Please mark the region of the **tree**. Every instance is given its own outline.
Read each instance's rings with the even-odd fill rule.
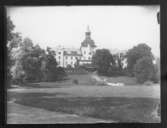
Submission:
[[[8,84],[7,82],[8,87],[10,87],[12,78],[11,69],[15,62],[14,61],[13,56],[12,58],[13,53],[12,53],[14,49],[18,49],[17,48],[21,42],[22,41],[21,38],[20,33],[14,33],[13,31],[15,27],[13,23],[10,18],[11,17],[7,17],[7,80]]]
[[[18,48],[14,49],[12,52],[12,57],[14,60],[14,65],[12,67],[12,74],[14,82],[21,84],[27,82],[36,82],[41,80],[42,78],[41,66],[42,64],[41,56],[46,53],[45,52],[45,51],[41,49],[38,45],[34,46],[33,45],[32,40],[28,38],[25,38],[20,44]]]
[[[63,68],[61,67],[57,67],[57,80],[63,80],[66,75],[66,74]]]
[[[151,49],[148,45],[141,43],[143,44],[140,44],[136,46],[129,50],[128,51],[126,56],[127,58],[127,63],[128,63],[127,67],[129,71],[132,75],[134,75],[133,68],[134,70],[134,66],[137,62],[137,61],[143,57],[151,57],[149,58],[153,60],[153,55],[151,51]]]
[[[41,81],[42,77],[42,73],[41,69],[42,63],[42,55],[44,54],[44,50],[41,49],[38,45],[34,46],[32,44],[31,40],[29,40],[29,45],[27,41],[28,41],[28,40],[25,41],[26,45],[24,46],[29,46],[29,48],[27,47],[29,49],[24,49],[26,53],[24,55],[21,61],[22,63],[23,69],[25,72],[25,80],[29,82],[37,82]]]
[[[62,80],[66,75],[66,74],[63,68],[59,67],[58,66],[58,65],[55,58],[55,51],[54,51],[49,47],[47,47],[46,52],[45,54],[41,54],[41,63],[42,79],[44,81],[53,81]]]
[[[28,60],[30,56],[28,55],[31,53],[33,45],[32,46],[32,41],[30,39],[26,38],[25,37],[24,41],[20,42],[18,47],[13,49],[11,53],[12,53],[11,59],[12,58],[14,63],[11,68],[13,81],[17,83],[17,84],[21,84],[21,83],[25,82],[25,80],[27,76],[27,71],[24,69],[26,69],[25,67],[30,65],[27,61],[26,63],[27,58]],[[25,45],[27,44],[29,43],[29,45]],[[31,46],[31,50],[30,48]]]
[[[146,57],[143,57],[137,60],[137,62],[134,66],[134,74],[137,79],[137,80],[139,83],[143,83],[148,80],[152,80],[151,79],[154,73],[154,66],[152,60],[152,58],[148,56],[144,56]]]
[[[58,76],[57,69],[57,65],[58,65],[55,58],[55,53],[52,49],[51,51],[51,48],[47,47],[47,51],[46,49],[47,52],[45,60],[45,64],[44,71],[46,81],[56,81]]]
[[[25,73],[21,64],[19,61],[16,61],[14,65],[12,66],[11,70],[12,78],[12,82],[15,84],[21,84],[25,81],[24,80]]]
[[[12,40],[12,37],[13,31],[15,27],[15,26],[12,21],[10,17],[7,17],[7,39],[8,41]]]
[[[59,68],[57,67],[57,63],[55,57],[55,52],[48,47],[46,52],[43,48],[42,50],[38,44],[34,46],[32,40],[26,37],[23,41],[20,33],[13,32],[14,28],[15,27],[10,18],[9,16],[7,19],[7,42],[8,40],[7,46],[8,54],[7,72],[8,82],[12,77],[12,81],[16,83],[16,84],[20,84],[30,82],[38,82],[42,80],[45,81],[61,80],[65,75],[64,69],[63,68]]]
[[[160,80],[160,58],[158,58],[157,57],[156,62],[154,65],[153,75],[151,79],[154,83],[158,83]]]
[[[114,60],[112,56],[109,51],[110,50],[104,49],[99,49],[95,51],[97,52],[93,55],[92,60],[92,64],[96,67],[99,74],[106,75],[108,70],[112,63],[113,64],[114,64]]]

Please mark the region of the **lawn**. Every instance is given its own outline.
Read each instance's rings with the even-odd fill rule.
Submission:
[[[47,88],[45,87],[50,88],[51,86],[51,88],[66,86],[74,86],[75,84],[74,85],[74,80],[77,80],[79,85],[83,85],[86,86],[84,85],[91,86],[95,84],[92,81],[92,74],[68,74],[67,80],[63,81],[55,82],[43,82],[25,85],[27,88],[27,86],[29,87],[33,86],[31,87],[43,88]],[[124,83],[124,84],[129,86],[130,85],[138,85],[138,83],[137,83],[135,78],[133,77],[122,76],[116,77],[109,77],[99,76],[99,78],[103,79],[107,79],[108,82],[115,83],[119,82]]]
[[[10,97],[15,97],[16,99],[15,103],[23,105],[28,106],[45,109],[50,111],[57,112],[61,112],[71,114],[76,114],[80,116],[84,116],[97,118],[107,120],[112,120],[120,122],[156,122],[159,121],[155,119],[152,115],[152,113],[159,102],[159,100],[158,99],[148,98],[133,98],[113,97],[63,97],[58,95],[62,94],[60,95],[65,95],[67,94],[56,93],[52,94],[46,93],[11,93]]]
[[[91,86],[90,81],[91,75],[70,75],[68,80],[63,82],[45,82],[33,84],[29,84],[30,87],[26,87],[13,89],[8,89],[8,102],[15,98],[15,103],[21,105],[25,106],[44,110],[49,111],[44,113],[54,112],[55,113],[60,112],[68,114],[73,114],[77,115],[81,117],[86,117],[87,120],[94,122],[91,118],[114,122],[136,122],[155,123],[160,121],[160,119],[156,117],[153,113],[155,113],[156,107],[160,102],[160,88],[158,85],[148,86],[143,85],[141,86],[137,85],[131,86],[133,85],[127,86],[117,87],[94,85]],[[43,118],[47,120],[43,122],[50,122],[49,114],[42,115],[41,113],[40,116],[44,116]],[[79,80],[79,85],[74,85],[73,82],[74,78]],[[127,78],[115,78],[118,80],[122,79],[123,82]],[[11,113],[13,108],[9,106],[8,109]],[[76,119],[77,124],[77,119],[73,117],[73,122]],[[130,80],[130,79],[126,81],[134,81],[134,79]],[[65,118],[70,122],[71,119]],[[110,78],[110,80],[115,80],[114,78]],[[21,120],[23,119],[18,117],[17,119]],[[56,118],[55,123],[58,123],[57,120]],[[52,119],[53,123],[55,121]],[[18,113],[20,112],[18,109]],[[36,116],[32,116],[35,118]]]

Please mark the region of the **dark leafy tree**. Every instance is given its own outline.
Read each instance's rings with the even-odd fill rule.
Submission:
[[[7,44],[8,56],[7,71],[8,81],[13,80],[11,81],[17,84],[21,84],[29,82],[49,81],[52,81],[61,80],[65,75],[64,69],[60,67],[57,67],[57,63],[55,57],[55,52],[48,47],[46,51],[42,49],[41,49],[39,45],[34,46],[32,40],[26,37],[23,41],[20,33],[13,32],[14,28],[15,27],[10,18],[9,16],[7,19]]]
[[[30,40],[29,45],[27,41],[29,40],[26,40],[25,44],[26,43],[25,47],[26,46],[30,46],[26,48],[29,48],[28,49],[24,48],[26,49],[24,49],[26,53],[24,55],[21,61],[22,63],[23,69],[25,73],[25,81],[32,82],[37,82],[41,81],[42,77],[42,73],[41,69],[42,63],[42,55],[43,55],[45,51],[41,49],[38,45],[34,46],[33,47],[32,43],[30,39],[29,42]]]
[[[143,57],[137,60],[137,62],[134,67],[134,74],[137,79],[137,80],[139,83],[143,83],[148,80],[151,80],[152,77],[154,72],[154,66],[152,60],[152,58],[148,56],[144,56],[146,57]]]
[[[92,61],[93,65],[96,67],[99,74],[106,75],[109,68],[113,63],[114,65],[114,60],[112,56],[109,51],[110,50],[104,49],[100,49],[96,50],[96,52],[94,56],[93,54]]]
[[[13,31],[15,27],[15,26],[12,21],[10,17],[7,17],[7,40],[10,41],[12,40],[12,37]]]
[[[56,81],[58,76],[57,71],[57,65],[58,65],[55,58],[55,53],[52,49],[51,51],[51,48],[47,47],[47,53],[46,58],[45,62],[46,60],[45,65],[45,71],[44,69],[45,75],[45,79],[48,81]]]
[[[13,58],[12,55],[13,54],[13,50],[17,48],[21,42],[22,41],[21,38],[20,34],[18,33],[13,32],[13,31],[15,27],[11,19],[9,18],[11,17],[7,17],[7,83],[8,81],[7,85],[9,88],[11,84],[12,76],[11,69],[14,64],[15,63]]]
[[[136,46],[129,50],[128,51],[126,56],[127,58],[127,63],[128,63],[127,67],[129,71],[133,76],[134,74],[133,72],[134,66],[137,62],[137,61],[143,57],[150,57],[150,59],[153,59],[153,55],[151,51],[151,49],[148,45],[144,44],[140,44]]]
[[[64,80],[66,75],[67,75],[62,67],[57,67],[57,80]]]

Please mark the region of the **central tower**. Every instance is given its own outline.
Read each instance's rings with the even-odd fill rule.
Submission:
[[[91,33],[89,27],[90,26],[87,26],[86,37],[86,38],[90,38]]]
[[[86,64],[91,63],[92,57],[95,51],[96,46],[94,42],[91,38],[91,32],[89,26],[87,26],[87,29],[85,33],[85,38],[83,42],[81,42],[81,47],[80,48],[82,56],[81,61],[84,63],[88,63]]]

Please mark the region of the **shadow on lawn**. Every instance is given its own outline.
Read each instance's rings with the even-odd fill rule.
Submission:
[[[51,84],[49,84],[45,82],[40,82],[42,83],[28,83],[21,85],[21,87],[32,88],[60,88],[66,86],[68,85],[63,85],[62,83],[64,82],[54,82]]]
[[[15,97],[16,99],[16,103],[29,106],[46,109],[46,110],[59,112],[63,112],[71,114],[75,114],[83,116],[87,116],[97,118],[108,120],[113,120],[121,122],[145,122],[149,123],[158,122],[151,115],[152,111],[156,108],[155,107],[159,102],[160,101],[156,99],[144,98],[134,98],[102,97],[58,97],[58,95],[66,95],[68,94],[57,93],[53,94],[43,93],[24,93],[16,94],[18,93],[14,93],[9,96],[10,97]]]

